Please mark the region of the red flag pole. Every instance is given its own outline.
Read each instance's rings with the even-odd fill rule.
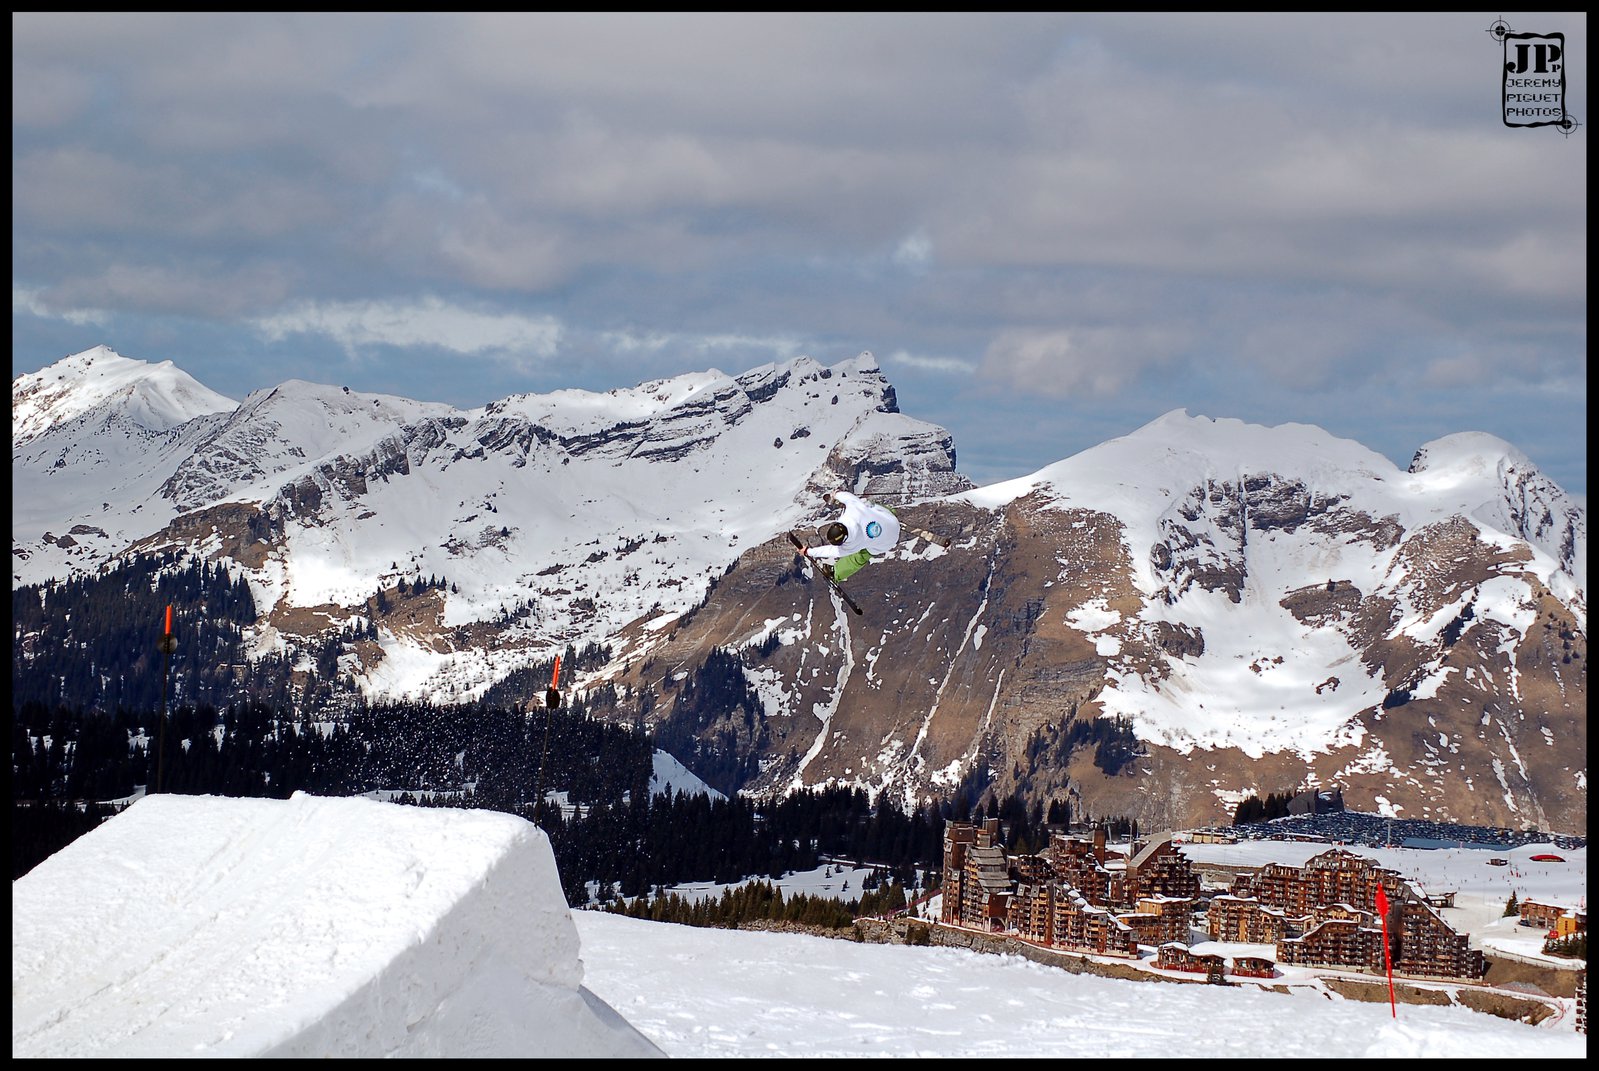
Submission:
[[[1397,1019],[1397,1013],[1391,961],[1391,954],[1388,933],[1388,919],[1389,903],[1382,885],[1378,884],[1375,897],[1377,909],[1382,921],[1383,947],[1385,964],[1390,1000],[1392,1017]]]
[[[548,750],[549,729],[554,710],[561,705],[561,697],[558,686],[561,656],[557,653],[554,660],[551,680],[545,696],[546,722],[543,747],[537,775],[535,781],[534,807],[542,800],[542,776]]]
[[[165,731],[168,718],[168,689],[170,657],[176,646],[176,642],[172,630],[172,604],[167,604],[165,611],[164,631],[159,646],[163,656],[162,709],[160,728],[158,734],[155,790],[158,794],[162,790],[163,776]]]

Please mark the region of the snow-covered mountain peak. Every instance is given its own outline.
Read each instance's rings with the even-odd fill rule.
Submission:
[[[1459,512],[1488,529],[1527,542],[1552,559],[1557,570],[1569,577],[1569,584],[1545,569],[1547,583],[1565,599],[1582,598],[1586,590],[1586,511],[1544,474],[1521,450],[1493,435],[1481,431],[1451,434],[1427,443],[1416,452],[1409,469],[1415,491],[1433,501],[1438,512]]]
[[[1218,490],[1228,497],[1270,484],[1300,488],[1316,503],[1335,502],[1374,519],[1390,517],[1410,527],[1457,515],[1470,517],[1487,529],[1529,542],[1548,555],[1585,590],[1586,513],[1517,448],[1489,433],[1467,432],[1440,437],[1418,449],[1408,471],[1360,443],[1337,437],[1319,426],[1296,423],[1264,426],[1232,418],[1215,419],[1175,409],[1131,432],[1020,478],[967,492],[965,501],[995,509],[1033,493],[1060,507],[1092,509],[1114,514],[1128,527],[1132,545],[1153,538],[1153,528],[1186,499]]]
[[[205,387],[168,361],[155,364],[122,356],[106,346],[102,345],[69,356],[35,373],[18,376],[13,385],[13,447],[24,444],[52,429],[102,407],[115,407],[123,417],[150,431],[163,432],[204,415],[235,410],[237,402]]]
[[[712,369],[642,383],[635,387],[596,392],[577,389],[515,395],[489,404],[482,412],[486,420],[519,419],[564,436],[590,436],[669,419],[677,420],[726,404],[740,394],[751,404],[770,402],[788,389],[787,400],[777,407],[790,417],[820,396],[820,388],[798,391],[806,385],[829,381],[828,400],[848,395],[859,400],[866,410],[897,411],[893,390],[867,353],[827,367],[807,355],[765,364],[735,375]],[[853,419],[858,406],[846,406],[841,410]]]
[[[1123,438],[1154,447],[1178,445],[1202,449],[1205,453],[1244,465],[1258,467],[1261,461],[1258,451],[1262,448],[1290,448],[1292,453],[1283,460],[1285,467],[1295,467],[1331,448],[1344,461],[1351,459],[1364,464],[1376,459],[1382,468],[1393,468],[1382,457],[1356,441],[1337,437],[1318,425],[1294,422],[1271,425],[1251,423],[1238,418],[1190,414],[1185,407],[1168,411]]]
[[[519,417],[569,435],[619,423],[642,421],[682,403],[713,384],[728,380],[725,374],[713,369],[644,383],[632,388],[617,388],[600,392],[567,387],[546,393],[522,393],[490,403],[483,412],[486,417]]]
[[[445,403],[423,402],[393,395],[359,392],[348,388],[292,379],[271,388],[252,392],[239,406],[233,424],[265,419],[277,422],[299,443],[298,433],[305,432],[314,437],[331,433],[347,434],[350,428],[334,429],[325,424],[328,420],[352,419],[359,422],[395,425],[433,418],[478,415],[473,411],[460,411]]]
[[[1533,465],[1523,452],[1504,440],[1489,433],[1472,431],[1450,434],[1429,442],[1418,449],[1412,460],[1408,471],[1413,474],[1426,474],[1441,481],[1497,473],[1504,465],[1529,469]]]
[[[280,487],[341,456],[368,457],[399,438],[407,427],[459,415],[451,406],[290,379],[273,388],[252,392],[226,421],[209,431],[178,464],[163,489],[163,496],[182,511],[218,501],[272,497]]]
[[[1106,510],[1131,523],[1151,523],[1176,500],[1210,484],[1239,485],[1246,479],[1277,478],[1344,495],[1356,495],[1374,483],[1393,480],[1401,473],[1391,461],[1357,442],[1336,437],[1318,426],[1294,423],[1271,426],[1252,424],[1236,418],[1211,418],[1176,408],[1126,435],[1098,445],[1027,476],[978,489],[963,496],[974,504],[994,509],[1037,491],[1062,506]]]
[[[856,358],[843,362],[837,367],[845,371],[877,372],[881,370],[879,365],[872,351],[863,351]]]

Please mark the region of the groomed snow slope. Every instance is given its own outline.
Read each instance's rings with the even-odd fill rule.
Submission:
[[[550,845],[543,831],[522,819],[494,812],[406,807],[360,798],[320,798],[298,793],[288,800],[147,796],[13,883],[13,1057],[633,1057],[662,1055],[654,1045],[584,987],[578,934],[563,897]]]

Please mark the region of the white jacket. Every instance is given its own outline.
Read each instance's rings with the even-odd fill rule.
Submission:
[[[896,546],[901,534],[900,523],[891,511],[863,500],[851,493],[841,491],[833,493],[833,498],[845,508],[838,520],[848,528],[848,535],[842,544],[836,545],[825,543],[810,550],[810,557],[821,559],[837,559],[864,549],[876,557],[886,555]]]

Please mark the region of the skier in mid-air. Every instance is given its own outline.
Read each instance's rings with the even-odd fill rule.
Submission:
[[[864,500],[849,492],[838,491],[824,496],[825,504],[842,506],[843,512],[837,519],[816,529],[824,542],[818,547],[800,547],[800,553],[810,559],[835,582],[842,583],[874,558],[888,555],[898,543],[902,525],[892,510]]]

